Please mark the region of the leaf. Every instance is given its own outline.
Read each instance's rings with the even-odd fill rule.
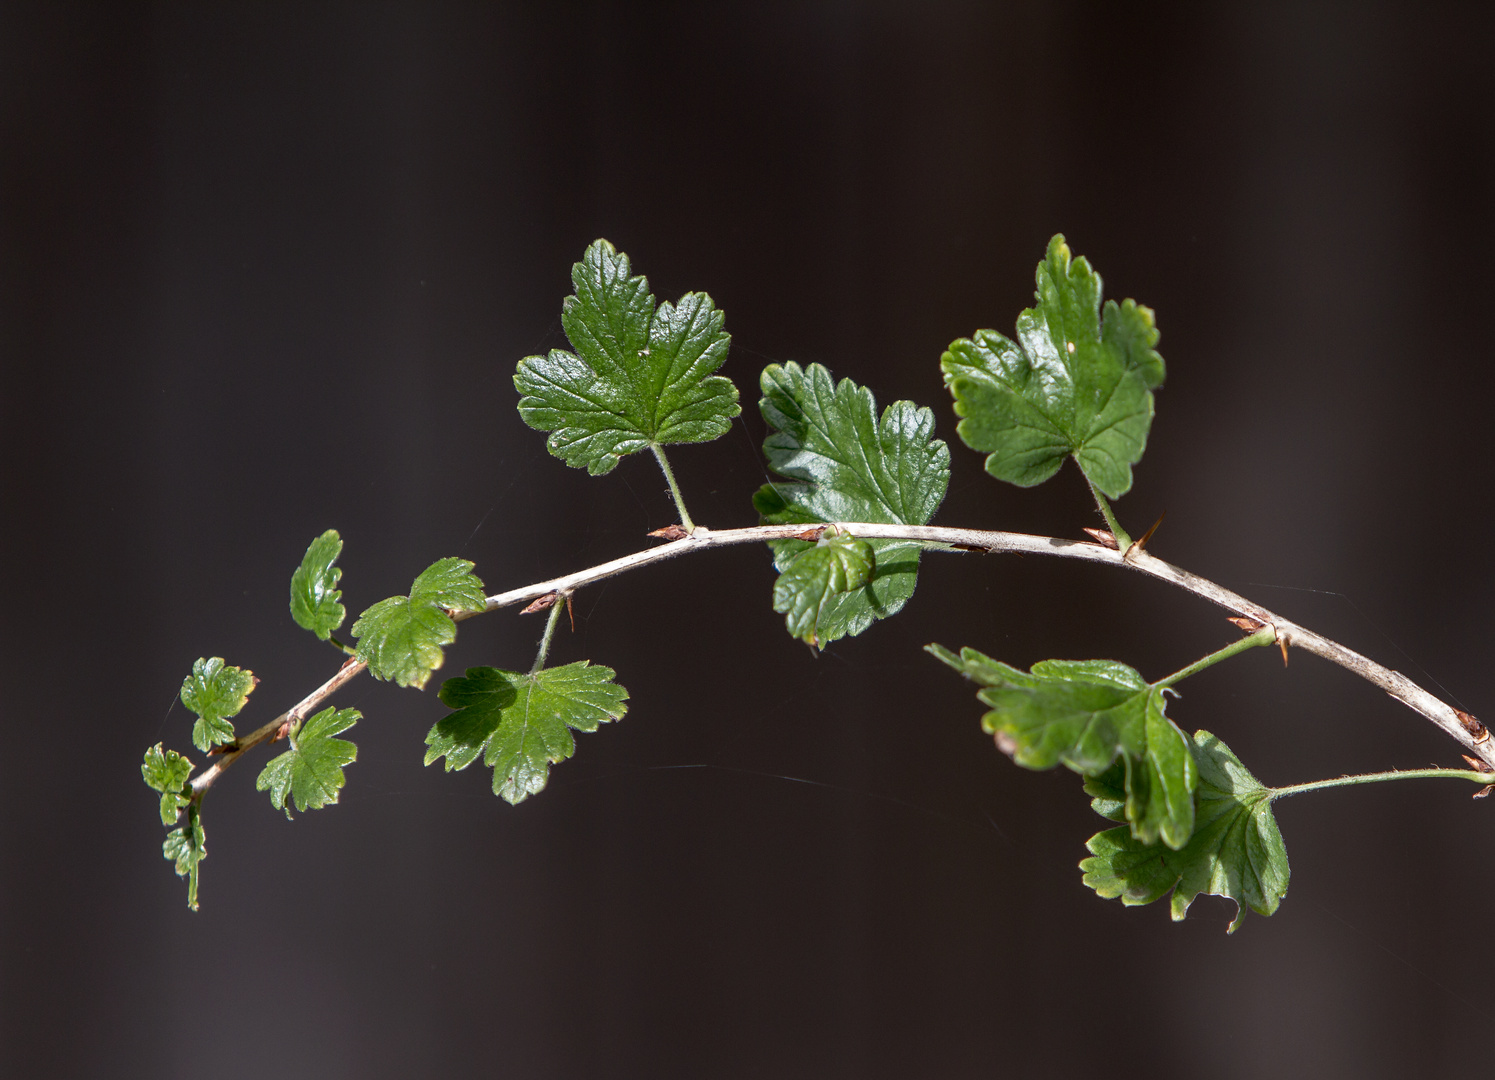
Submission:
[[[838,598],[853,590],[862,588],[873,574],[875,558],[871,545],[848,534],[828,530],[818,543],[797,555],[775,584],[773,596],[774,611],[786,614],[786,625],[791,634],[814,646],[820,644],[816,629],[823,611]]]
[[[1140,843],[1125,827],[1104,831],[1092,837],[1086,846],[1093,855],[1080,863],[1084,882],[1104,898],[1120,898],[1128,907],[1151,903],[1172,891],[1171,917],[1182,921],[1195,897],[1203,892],[1230,898],[1237,903],[1237,914],[1227,930],[1232,933],[1242,924],[1248,908],[1266,916],[1275,913],[1289,885],[1289,865],[1284,843],[1271,809],[1274,791],[1259,783],[1223,742],[1207,731],[1197,731],[1191,743],[1199,774],[1195,833],[1180,851]],[[1102,808],[1114,803],[1115,787],[1091,781],[1085,786]]]
[[[270,791],[272,804],[291,817],[287,802],[288,794],[294,801],[297,809],[302,812],[336,803],[345,779],[342,767],[356,760],[357,750],[353,742],[333,737],[354,725],[362,716],[353,708],[338,710],[330,707],[293,728],[289,735],[291,749],[268,761],[256,782],[256,790]]]
[[[442,647],[455,641],[457,628],[447,612],[482,612],[487,604],[482,581],[470,572],[474,564],[458,558],[445,558],[432,565],[414,581],[410,595],[393,597],[379,602],[364,611],[351,630],[358,642],[357,657],[366,663],[371,674],[401,686],[423,688],[432,672],[445,662]]]
[[[1161,841],[1176,850],[1186,843],[1194,828],[1196,769],[1186,736],[1166,717],[1164,688],[1147,683],[1136,670],[1115,661],[1041,661],[1025,673],[967,647],[958,655],[933,644],[926,651],[985,687],[976,696],[993,709],[983,717],[983,727],[1020,766],[1042,770],[1061,764],[1093,778],[1109,770],[1118,757],[1123,771],[1124,809],[1132,834],[1145,844]]]
[[[933,438],[933,412],[901,400],[883,410],[880,421],[872,393],[847,379],[835,384],[824,366],[769,365],[762,373],[760,410],[772,430],[763,446],[770,466],[787,480],[767,485],[754,495],[754,505],[766,523],[866,522],[921,525],[928,523],[943,499],[949,480],[949,451],[945,442]],[[865,585],[831,599],[819,611],[816,635],[821,644],[863,632],[876,620],[900,611],[915,590],[921,544],[871,539],[875,570]],[[778,571],[787,572],[798,555],[813,546],[802,540],[770,541]]]
[[[521,398],[518,407],[523,420],[533,428],[550,432],[547,449],[573,467],[586,467],[593,476],[612,471],[621,456],[659,445],[711,441],[726,433],[739,410],[737,391],[728,379],[713,374],[726,359],[731,337],[722,331],[724,317],[705,293],[688,293],[676,304],[664,303],[657,308],[645,277],[629,275],[629,258],[601,238],[590,245],[571,273],[576,292],[563,303],[562,324],[576,353],[553,349],[547,356],[528,356],[519,363],[514,381]]]
[[[180,810],[190,804],[191,798],[185,791],[193,766],[188,759],[174,751],[163,751],[163,744],[159,742],[146,752],[142,768],[143,781],[153,789],[161,793],[160,812],[163,825],[170,825],[178,820]]]
[[[334,564],[341,552],[343,545],[337,530],[328,530],[311,543],[300,565],[293,573],[290,585],[290,612],[296,623],[325,641],[344,621],[347,611],[340,602],[341,592],[336,587],[342,573]]]
[[[250,693],[258,683],[252,672],[225,664],[221,657],[195,660],[191,675],[184,680],[180,694],[182,703],[199,717],[193,728],[192,741],[199,750],[209,751],[213,746],[231,744],[235,737],[233,725],[228,721],[244,707]]]
[[[487,667],[469,668],[464,676],[447,679],[439,691],[440,700],[457,711],[439,721],[427,735],[426,765],[444,756],[447,771],[464,769],[481,755],[494,772],[493,791],[514,805],[545,788],[550,764],[569,758],[576,748],[570,730],[595,732],[602,723],[623,718],[628,691],[613,682],[615,671],[583,661],[528,674]]]
[[[198,910],[199,865],[206,856],[205,835],[200,819],[199,807],[190,804],[187,808],[187,820],[185,826],[174,829],[167,837],[162,848],[164,858],[173,863],[177,876],[188,878],[188,907],[194,911]]]
[[[1132,487],[1131,467],[1143,454],[1154,411],[1153,390],[1164,382],[1165,364],[1154,348],[1159,337],[1151,310],[1132,301],[1101,303],[1102,281],[1083,257],[1073,259],[1062,235],[1054,236],[1036,272],[1036,308],[1023,310],[1017,321],[1018,344],[990,329],[952,343],[940,361],[959,416],[958,433],[970,448],[987,453],[986,470],[992,475],[1020,486],[1033,486],[1053,476],[1067,456],[1073,456],[1089,480],[1108,497],[1118,498]]]

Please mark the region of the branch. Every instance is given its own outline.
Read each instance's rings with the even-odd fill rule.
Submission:
[[[1239,616],[1272,628],[1278,644],[1300,648],[1338,664],[1380,688],[1425,717],[1495,770],[1495,740],[1480,721],[1442,701],[1405,677],[1332,640],[1315,633],[1219,585],[1152,556],[1133,543],[1123,552],[1096,543],[997,531],[874,523],[833,523],[861,539],[917,540],[938,551],[1016,552],[1072,558],[1130,568],[1174,584]],[[487,597],[485,611],[492,611],[553,594],[566,595],[575,589],[694,551],[777,539],[814,538],[827,526],[797,524],[714,530],[700,527],[665,544],[566,575]],[[245,751],[280,736],[290,724],[305,718],[318,704],[366,668],[364,662],[350,659],[333,677],[283,715],[237,741],[213,766],[192,781],[193,798],[200,800],[206,791]],[[451,613],[459,622],[478,613]],[[673,526],[663,534],[674,535],[685,531]]]

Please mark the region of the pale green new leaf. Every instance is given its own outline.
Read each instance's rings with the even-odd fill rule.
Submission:
[[[848,534],[827,530],[818,543],[795,556],[789,567],[776,581],[773,596],[774,611],[785,614],[788,632],[813,646],[819,646],[818,627],[823,612],[839,598],[865,585],[874,572],[875,558],[871,545]]]
[[[163,743],[158,743],[146,752],[142,768],[143,781],[150,787],[160,793],[160,812],[163,825],[170,825],[177,821],[181,810],[191,802],[190,794],[184,793],[193,767],[191,761],[174,751],[163,751]]]
[[[482,612],[486,604],[483,582],[471,573],[474,563],[458,558],[445,558],[432,565],[414,581],[410,595],[387,598],[364,611],[351,630],[358,642],[357,655],[375,677],[409,687],[423,688],[432,672],[444,663],[443,647],[456,640],[456,627],[448,612]]]
[[[1153,390],[1164,381],[1165,364],[1154,348],[1159,337],[1151,310],[1132,301],[1101,303],[1102,281],[1083,257],[1073,259],[1062,235],[1055,235],[1036,273],[1036,308],[1024,310],[1017,320],[1017,343],[992,330],[978,330],[972,339],[955,340],[940,361],[961,420],[956,431],[970,448],[987,453],[986,470],[994,476],[1021,486],[1036,485],[1056,473],[1066,456],[1073,456],[1093,485],[1110,498],[1119,497],[1132,487],[1132,467],[1143,455],[1154,411]]]
[[[334,565],[344,546],[337,530],[328,530],[312,542],[291,579],[289,603],[291,614],[296,623],[325,641],[344,621],[347,611],[340,602],[341,592],[336,587],[343,570]]]
[[[445,680],[438,696],[456,711],[438,722],[427,735],[426,765],[444,756],[447,771],[464,769],[482,753],[486,764],[494,769],[493,791],[513,805],[545,789],[550,764],[569,758],[576,748],[570,729],[593,732],[603,723],[624,717],[628,692],[614,681],[614,670],[584,661],[524,674],[487,667],[469,668],[464,676]]]
[[[269,761],[257,779],[256,789],[270,792],[272,804],[292,817],[287,802],[289,795],[300,812],[336,803],[345,779],[342,767],[356,760],[357,748],[352,742],[334,737],[354,725],[362,717],[358,710],[350,708],[339,710],[329,707],[293,728],[289,736],[291,748]]]
[[[847,379],[834,383],[826,367],[789,364],[769,366],[762,372],[760,409],[771,430],[763,447],[770,466],[787,480],[767,485],[754,495],[754,505],[766,523],[865,522],[920,525],[928,523],[943,499],[949,480],[949,451],[944,441],[933,438],[933,412],[899,400],[878,415],[872,393]],[[890,616],[902,608],[914,592],[921,546],[911,542],[870,540],[875,567],[866,584],[831,598],[818,612],[816,635],[821,644],[863,632],[875,619]],[[771,542],[777,570],[787,571],[810,542],[788,540]]]
[[[230,719],[244,707],[248,696],[258,682],[251,671],[228,665],[219,656],[209,659],[201,658],[194,662],[192,674],[184,680],[180,694],[181,702],[200,718],[194,723],[192,741],[199,750],[207,751],[216,745],[226,745],[235,741],[234,729]]]
[[[188,805],[186,824],[171,831],[162,845],[163,857],[174,864],[175,874],[188,879],[188,907],[194,911],[198,910],[199,865],[206,856],[205,835],[201,822],[199,808],[195,805]]]
[[[1197,731],[1191,744],[1199,773],[1194,834],[1182,849],[1174,851],[1141,843],[1124,827],[1095,834],[1086,845],[1093,855],[1080,863],[1084,882],[1104,898],[1119,898],[1128,906],[1152,903],[1172,891],[1171,917],[1182,921],[1195,897],[1203,892],[1234,899],[1238,913],[1227,929],[1232,933],[1242,924],[1248,908],[1266,916],[1275,913],[1289,885],[1289,865],[1284,843],[1271,809],[1273,790],[1260,784],[1221,740],[1206,731]],[[1115,775],[1085,783],[1103,817],[1112,815],[1118,797]]]
[[[1135,669],[1114,661],[1041,661],[1024,673],[968,647],[958,655],[932,644],[928,652],[983,686],[977,698],[993,708],[983,718],[983,727],[1018,764],[1031,769],[1046,769],[1062,764],[1085,776],[1100,776],[1120,757],[1124,775],[1125,815],[1133,834],[1143,843],[1162,841],[1176,850],[1186,844],[1194,828],[1194,797],[1198,771],[1186,736],[1166,717],[1164,688],[1148,684]]]
[[[644,276],[630,276],[629,258],[605,240],[596,240],[572,270],[575,293],[563,303],[562,324],[576,353],[559,350],[521,360],[515,375],[520,415],[531,427],[552,433],[546,442],[551,453],[595,475],[610,472],[623,455],[660,445],[711,441],[726,433],[739,410],[737,391],[728,379],[713,374],[726,359],[731,337],[722,331],[724,317],[705,293],[688,293],[676,304],[656,305]]]

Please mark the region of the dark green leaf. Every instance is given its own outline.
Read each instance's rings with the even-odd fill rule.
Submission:
[[[1044,770],[1062,764],[1084,775],[1098,778],[1119,758],[1124,773],[1125,815],[1134,834],[1145,844],[1161,840],[1174,849],[1185,845],[1194,827],[1194,791],[1198,778],[1186,736],[1165,716],[1165,690],[1147,683],[1134,669],[1114,661],[1041,661],[1026,674],[968,647],[958,655],[934,644],[927,651],[983,686],[977,698],[993,708],[983,718],[983,727],[1020,766]]]
[[[576,353],[559,350],[521,360],[515,376],[521,417],[532,427],[552,433],[546,443],[551,453],[595,475],[612,471],[620,457],[656,445],[710,441],[726,433],[740,410],[737,392],[728,379],[713,374],[726,359],[730,338],[722,329],[724,318],[705,293],[688,293],[676,304],[665,303],[657,309],[644,276],[630,276],[629,258],[605,240],[597,240],[572,269],[575,294],[563,302],[562,325]]]
[[[1259,783],[1220,739],[1205,731],[1197,731],[1192,746],[1198,769],[1195,831],[1186,845],[1178,851],[1138,842],[1125,827],[1099,833],[1086,844],[1093,856],[1081,862],[1085,883],[1105,898],[1120,898],[1128,906],[1152,903],[1172,891],[1171,914],[1175,921],[1182,920],[1194,898],[1203,891],[1235,900],[1238,912],[1228,929],[1233,933],[1241,924],[1248,908],[1266,916],[1274,913],[1287,892],[1290,868],[1284,844],[1271,809],[1273,792]],[[1116,799],[1113,785],[1086,783],[1086,790],[1097,797],[1098,808],[1111,806]]]
[[[267,762],[256,783],[256,790],[271,792],[272,805],[292,816],[286,802],[289,795],[299,811],[336,804],[345,779],[342,767],[356,760],[357,750],[353,742],[333,737],[354,725],[362,716],[355,708],[337,710],[330,707],[291,729],[289,737],[291,748]]]
[[[188,805],[186,824],[170,832],[163,844],[163,857],[173,863],[177,875],[188,879],[188,905],[192,911],[198,910],[199,865],[206,856],[205,835],[200,819],[199,808],[195,805]]]
[[[174,751],[163,751],[163,744],[159,743],[146,752],[142,768],[143,779],[148,786],[161,793],[160,802],[160,812],[163,825],[171,825],[178,819],[181,809],[191,803],[190,794],[184,794],[193,766],[188,759]]]
[[[627,691],[613,682],[615,671],[583,661],[528,674],[485,667],[467,669],[466,675],[445,680],[439,693],[441,700],[456,711],[435,724],[427,736],[426,765],[444,756],[447,771],[465,768],[482,753],[486,764],[494,769],[493,791],[514,805],[545,788],[550,764],[569,758],[575,749],[570,729],[592,732],[602,723],[623,718]]]
[[[767,523],[865,522],[925,525],[944,497],[949,477],[949,452],[945,442],[933,438],[934,414],[907,401],[896,402],[878,415],[872,393],[847,379],[835,384],[824,366],[791,364],[767,366],[762,375],[760,410],[772,429],[763,446],[770,466],[787,480],[764,486],[754,497],[754,505]],[[821,643],[861,633],[875,620],[898,612],[914,592],[921,546],[915,542],[871,540],[875,571],[864,586],[836,596],[819,609],[816,635]],[[772,541],[776,568],[787,572],[797,556],[812,546],[809,541]]]
[[[471,573],[473,562],[449,557],[432,565],[415,580],[410,595],[388,598],[365,610],[351,630],[358,643],[357,654],[375,677],[405,686],[424,687],[432,671],[440,667],[445,659],[442,647],[455,641],[457,628],[447,612],[482,612],[486,604],[483,582]]]
[[[340,601],[341,591],[335,588],[343,571],[334,565],[341,552],[343,545],[337,530],[328,530],[311,543],[299,567],[294,571],[290,586],[290,611],[295,622],[325,641],[344,622],[346,611]]]
[[[250,693],[258,682],[251,671],[227,665],[221,657],[195,660],[192,673],[184,682],[180,694],[182,703],[200,718],[194,724],[192,739],[198,749],[208,752],[213,746],[231,744],[235,738],[233,725],[228,721],[244,707]]]
[[[831,529],[825,533],[817,544],[795,556],[789,567],[776,581],[773,596],[774,611],[786,614],[786,626],[791,634],[812,645],[820,645],[817,629],[822,613],[836,600],[853,590],[862,589],[874,572],[875,558],[870,544],[845,533],[838,533]]]
[[[1062,235],[1055,235],[1037,272],[1037,307],[1023,311],[1017,322],[1018,344],[990,329],[953,342],[941,359],[946,382],[955,399],[959,436],[973,449],[987,453],[986,470],[994,476],[1021,486],[1035,485],[1055,474],[1066,456],[1073,456],[1091,482],[1108,497],[1118,498],[1132,487],[1131,467],[1143,454],[1154,410],[1153,389],[1163,383],[1164,362],[1154,348],[1158,339],[1152,311],[1131,301],[1101,303],[1101,280],[1084,258],[1073,259]]]

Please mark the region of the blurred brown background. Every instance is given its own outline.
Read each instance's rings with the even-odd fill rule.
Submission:
[[[342,804],[285,822],[252,787],[263,753],[233,772],[207,801],[202,913],[189,914],[137,767],[147,745],[190,746],[177,689],[195,657],[222,655],[264,679],[239,726],[261,724],[328,675],[338,660],[286,617],[285,583],[312,536],[340,528],[351,612],[400,590],[434,558],[463,554],[496,591],[629,552],[674,512],[647,455],[595,480],[554,460],[514,412],[514,362],[563,341],[557,319],[571,264],[598,235],[626,249],[662,299],[703,288],[725,309],[745,419],[721,442],[672,454],[698,522],[749,525],[760,466],[756,373],[769,361],[821,362],[878,393],[935,407],[941,437],[955,437],[936,362],[948,341],[985,325],[1010,332],[1049,234],[1062,230],[1120,296],[1155,307],[1170,375],[1123,520],[1140,529],[1168,510],[1152,548],[1394,666],[1491,719],[1490,246],[1495,225],[1495,84],[1490,17],[1465,4],[464,4],[6,4],[0,8],[0,558],[0,705],[7,765],[0,791],[0,1066],[13,1077],[512,1077],[1471,1076],[1495,998],[1487,973],[1495,807],[1446,782],[1322,793],[1279,807],[1295,877],[1280,914],[1225,936],[1230,904],[1201,897],[1186,922],[1096,899],[1075,869],[1096,819],[1071,774],[1018,771],[981,735],[971,690],[918,650],[926,641],[973,645],[1022,666],[1045,657],[1116,657],[1156,678],[1234,637],[1218,610],[1147,579],[1062,561],[930,556],[907,611],[814,660],[770,610],[767,552],[739,548],[637,573],[580,594],[578,631],[554,655],[612,665],[633,695],[627,720],[580,741],[545,793],[515,809],[490,795],[486,769],[448,775],[419,763],[437,698],[361,680],[336,700],[366,713]],[[1349,675],[1304,655],[1286,671],[1264,649],[1191,681],[1173,716],[1221,734],[1267,784],[1459,759],[1435,728]],[[1074,469],[1032,492],[996,484],[959,444],[941,522],[1076,536],[1095,517]],[[528,664],[540,622],[507,612],[467,624],[447,666]]]

